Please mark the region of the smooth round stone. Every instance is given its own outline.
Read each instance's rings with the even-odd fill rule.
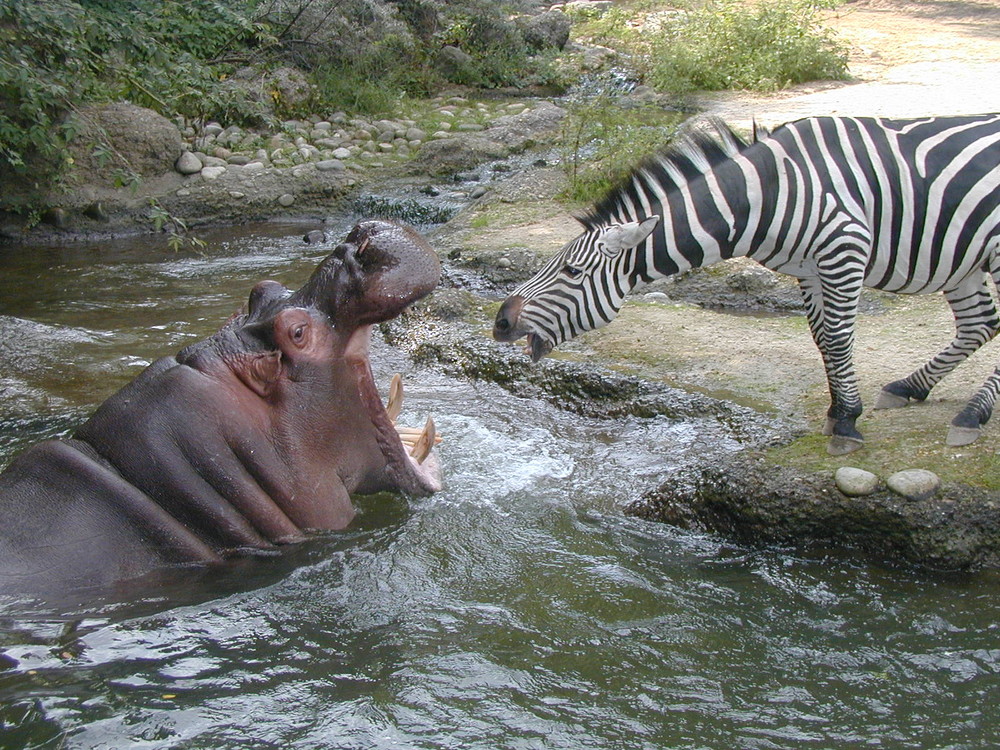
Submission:
[[[844,494],[851,497],[865,496],[874,493],[878,486],[879,481],[877,475],[862,469],[851,467],[841,467],[836,470],[834,477],[837,488]]]
[[[177,160],[175,167],[176,171],[183,175],[188,175],[195,174],[201,171],[203,166],[201,160],[190,151],[184,151]]]
[[[215,180],[226,172],[226,167],[222,166],[206,166],[201,171],[202,177],[207,180]]]
[[[316,169],[320,171],[341,171],[345,168],[342,161],[335,159],[325,160],[316,163]]]
[[[908,499],[917,501],[929,499],[940,487],[941,481],[939,477],[931,471],[920,469],[910,469],[897,472],[888,477],[886,481],[887,486],[894,492]]]
[[[281,195],[278,199],[279,204],[284,207],[290,207],[294,202],[296,198],[292,195],[287,193]]]

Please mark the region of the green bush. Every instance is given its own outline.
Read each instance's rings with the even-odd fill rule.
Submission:
[[[316,101],[312,103],[317,111],[342,109],[347,111],[373,114],[393,112],[405,98],[427,96],[438,82],[426,58],[426,49],[406,38],[396,35],[388,35],[368,48],[362,53],[351,58],[326,60],[311,71],[310,78],[316,88]]]
[[[532,70],[528,48],[516,27],[497,5],[487,2],[473,4],[460,11],[451,13],[447,28],[438,35],[437,44],[457,47],[473,58],[467,69],[454,76],[453,83],[490,88],[515,85]]]
[[[610,97],[605,95],[571,108],[562,137],[563,151],[561,159],[570,181],[563,197],[582,203],[590,203],[600,198],[623,179],[647,156],[668,143],[686,115],[654,107],[623,109]]]
[[[823,2],[827,7],[836,0],[761,0],[755,3],[742,0],[708,0],[702,6],[678,14],[650,37],[647,50],[646,82],[663,92],[682,93],[701,90],[745,89],[771,91],[805,81],[827,79],[844,79],[847,75],[847,50],[819,23],[818,11]]]

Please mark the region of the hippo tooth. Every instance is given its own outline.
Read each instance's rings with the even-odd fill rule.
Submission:
[[[404,427],[397,426],[396,429],[401,441],[405,445],[412,448],[415,445],[423,431],[416,428]],[[435,433],[435,444],[442,442],[442,433]]]
[[[395,423],[402,409],[403,395],[403,385],[401,375],[397,373],[392,378],[390,385],[388,403],[386,409],[388,415],[391,421]]]
[[[429,416],[423,430],[414,445],[411,454],[412,458],[419,464],[423,463],[430,453],[435,442],[436,434],[435,426],[432,418]]]

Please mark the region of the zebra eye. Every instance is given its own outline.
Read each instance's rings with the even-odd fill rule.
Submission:
[[[577,278],[583,274],[583,270],[572,265],[566,264],[562,270],[569,278],[573,279]]]

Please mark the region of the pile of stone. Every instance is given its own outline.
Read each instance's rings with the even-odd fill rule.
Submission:
[[[337,112],[325,118],[315,117],[305,120],[285,121],[278,133],[263,134],[211,121],[198,129],[188,125],[182,131],[189,148],[176,161],[176,170],[184,175],[200,174],[206,180],[217,179],[233,166],[248,172],[270,169],[289,169],[310,163],[319,171],[341,172],[396,163],[412,156],[425,142],[483,130],[485,121],[498,114],[522,113],[531,107],[520,102],[491,108],[484,103],[472,104],[460,96],[438,101],[426,119],[434,128],[429,133],[413,119],[364,119]]]

